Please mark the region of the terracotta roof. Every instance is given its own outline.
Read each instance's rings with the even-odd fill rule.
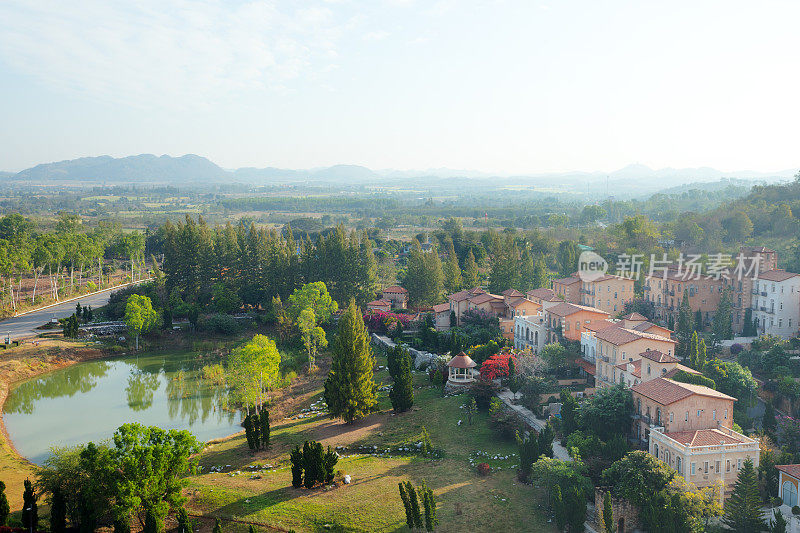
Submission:
[[[622,319],[633,321],[647,321],[647,317],[637,312],[634,312],[629,314],[622,317]]]
[[[752,442],[744,436],[735,433],[732,435],[716,429],[699,429],[701,430],[671,432],[665,433],[665,436],[682,444],[690,446],[717,446],[721,444],[738,444]]]
[[[642,357],[658,363],[677,363],[680,361],[678,359],[670,355],[661,352],[656,350],[648,350],[639,354]]]
[[[611,327],[616,326],[616,323],[612,322],[608,320],[604,319],[605,320],[596,320],[591,322],[583,326],[583,329],[596,332]]]
[[[655,324],[651,322],[647,321],[636,325],[629,328],[640,332],[647,332],[651,329],[658,328],[671,332],[669,329]]]
[[[653,340],[668,342],[675,344],[676,341],[660,336],[617,326],[603,329],[597,332],[596,337],[617,346],[620,346],[643,338]]]
[[[758,279],[767,281],[780,282],[785,281],[799,275],[799,274],[788,272],[784,270],[771,270],[769,271],[762,272],[758,275]]]
[[[596,366],[592,363],[583,359],[578,358],[580,359],[576,359],[576,364],[589,374],[593,376],[597,375],[596,374]]]
[[[547,309],[547,312],[562,317],[568,316],[581,311],[587,311],[602,314],[608,316],[609,314],[599,309],[572,303],[563,302]]]
[[[507,305],[510,307],[514,308],[526,302],[531,303],[535,303],[523,296],[514,298],[508,300]]]
[[[626,362],[616,365],[616,368],[627,372],[628,371],[627,367],[629,363],[633,366],[631,373],[635,376],[633,377],[641,378],[641,359],[639,359],[630,363]]]
[[[550,300],[556,298],[553,290],[551,289],[542,287],[527,292],[528,298],[537,298],[545,300]]]
[[[447,364],[448,367],[461,368],[473,368],[478,365],[468,356],[463,352],[462,352],[451,359]]]
[[[741,252],[762,253],[776,253],[772,250],[762,246],[758,247],[748,247],[742,246],[741,248]]]
[[[676,367],[669,371],[665,373],[662,377],[667,378],[673,378],[678,372],[683,371],[687,373],[696,375],[700,375],[701,373],[689,367],[683,365],[679,363]]]
[[[778,470],[798,479],[800,479],[800,464],[789,464],[787,465],[777,465],[775,466]]]
[[[391,306],[391,302],[387,301],[388,300],[378,299],[380,300],[375,300],[368,303],[367,306],[377,307],[378,306]]]
[[[467,293],[473,296],[485,293],[486,291],[479,287],[475,287],[473,288],[468,290]]]
[[[513,289],[507,289],[501,293],[503,296],[512,297],[517,297],[524,296],[524,294],[517,290],[512,288]]]
[[[437,304],[433,306],[433,311],[436,313],[440,313],[445,311],[449,311],[450,307],[450,303],[440,303],[442,304]]]
[[[569,276],[571,277],[567,277],[554,280],[553,281],[554,284],[570,285],[575,283],[579,283],[581,278]]]
[[[502,301],[502,297],[489,293],[482,293],[470,299],[470,302],[477,305],[492,301],[493,300],[498,300]]]
[[[710,388],[703,386],[676,382],[665,378],[657,378],[652,380],[641,383],[631,388],[632,391],[647,397],[662,405],[668,405],[693,395],[697,395],[731,400],[736,401],[736,399]]]
[[[470,299],[471,295],[469,291],[464,290],[448,295],[448,300],[452,300],[458,302]]]
[[[597,279],[592,280],[590,283],[594,283],[599,282],[606,281],[614,279],[619,280],[630,281],[632,284],[634,281],[633,279],[620,276],[611,274],[604,274],[603,276]]]
[[[382,290],[382,293],[401,294],[407,294],[408,292],[405,288],[398,286],[391,286]]]

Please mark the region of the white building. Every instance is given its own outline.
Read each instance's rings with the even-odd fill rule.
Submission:
[[[786,338],[796,336],[800,327],[800,274],[791,273],[781,270],[770,270],[759,274],[758,278],[753,285],[752,306],[753,310],[752,314],[759,335],[770,334]]]
[[[519,316],[514,317],[514,345],[515,349],[523,350],[527,349],[533,353],[537,353],[547,342],[547,332],[543,313],[541,311],[535,315]]]

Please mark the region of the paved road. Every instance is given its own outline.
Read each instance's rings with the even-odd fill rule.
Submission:
[[[57,318],[65,318],[74,313],[78,301],[83,306],[90,306],[95,309],[106,304],[113,289],[66,302],[21,316],[0,321],[0,342],[10,335],[11,340],[36,336],[40,331],[35,329],[51,320],[53,316]]]

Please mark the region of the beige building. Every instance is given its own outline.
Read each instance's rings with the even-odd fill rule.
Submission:
[[[446,331],[451,327],[450,320],[451,320],[450,305],[449,303],[441,303],[433,306],[434,322],[435,329],[438,331]]]
[[[680,364],[679,360],[673,356],[665,354],[655,350],[647,350],[638,355],[640,357],[631,362],[622,363],[616,366],[620,377],[619,382],[623,384],[627,387],[632,387],[641,383],[647,381],[661,377],[670,378],[679,372],[682,371],[692,374],[701,374],[693,369]]]
[[[499,318],[501,331],[506,338],[513,341],[514,335],[514,318],[522,316],[529,316],[538,314],[542,307],[541,303],[529,299],[527,295],[513,289],[505,290],[501,296],[489,293],[477,287],[473,289],[462,291],[449,295],[447,304],[450,311],[455,312],[457,325],[460,325],[463,313],[469,310],[479,310]]]
[[[607,274],[596,280],[581,282],[581,304],[594,307],[604,310],[612,315],[617,315],[623,311],[626,303],[634,299],[634,280],[610,274]]]
[[[550,306],[546,306],[543,311],[549,342],[557,342],[560,335],[567,339],[574,341],[580,341],[585,327],[597,321],[604,321],[609,317],[608,313],[596,308],[563,302]]]
[[[596,382],[598,387],[606,387],[615,385],[621,382],[623,372],[627,372],[627,363],[634,363],[641,358],[643,352],[654,351],[671,356],[674,352],[676,342],[671,339],[614,325],[594,332],[596,373]]]
[[[555,295],[566,302],[576,304],[581,304],[581,280],[576,275],[564,278],[558,279],[552,281],[552,289]]]
[[[406,309],[408,305],[408,292],[405,288],[398,286],[392,286],[382,290],[382,299],[390,302],[393,309]]]
[[[657,319],[666,321],[671,315],[676,322],[684,294],[688,294],[688,302],[692,312],[700,311],[704,324],[710,323],[718,307],[726,280],[722,278],[717,279],[711,276],[696,276],[691,270],[674,267],[653,277],[646,277],[644,287],[644,297],[653,303]]]

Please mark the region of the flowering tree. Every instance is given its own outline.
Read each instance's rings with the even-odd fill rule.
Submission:
[[[363,315],[363,320],[369,331],[380,333],[385,333],[396,327],[396,323],[400,323],[403,329],[407,329],[411,321],[411,315],[390,313],[382,311],[371,311],[370,313]]]
[[[509,360],[514,359],[516,363],[516,358],[510,353],[501,353],[489,357],[481,366],[480,370],[481,376],[487,379],[492,380],[509,376]]]

